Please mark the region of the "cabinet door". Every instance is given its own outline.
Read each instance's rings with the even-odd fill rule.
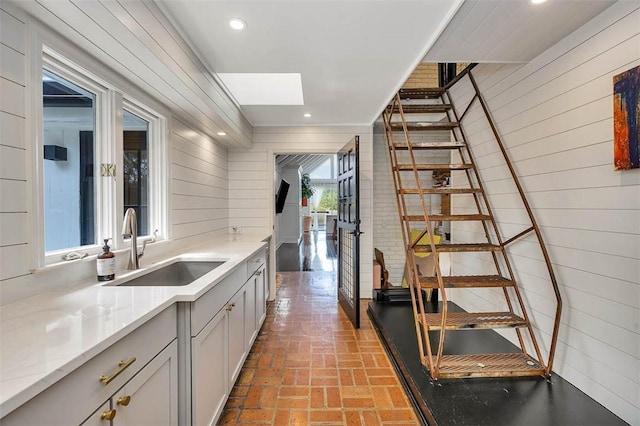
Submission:
[[[79,426],[106,426],[110,424],[108,420],[103,418],[103,415],[107,417],[110,413],[110,401],[107,401],[86,420]]]
[[[177,425],[178,421],[177,374],[177,341],[175,340],[161,352],[117,392],[112,398],[112,405],[116,412],[116,416],[113,421],[113,426],[136,426]]]
[[[245,335],[246,351],[249,351],[257,334],[256,332],[257,314],[256,310],[258,278],[256,271],[251,276],[247,282],[245,288]]]
[[[194,425],[214,425],[221,413],[228,396],[230,386],[228,382],[228,324],[229,318],[227,309],[223,309],[206,325],[200,333],[191,339],[192,351],[192,416]]]
[[[229,318],[229,341],[228,345],[229,349],[228,353],[229,359],[229,386],[232,387],[239,374],[245,359],[247,350],[245,328],[245,314],[246,302],[245,298],[246,294],[246,285],[231,299],[228,312]]]
[[[256,288],[256,328],[255,335],[257,335],[263,323],[266,316],[266,305],[268,293],[268,289],[267,285],[268,281],[266,275],[266,269],[264,266],[257,271],[256,272],[256,281],[257,279]]]

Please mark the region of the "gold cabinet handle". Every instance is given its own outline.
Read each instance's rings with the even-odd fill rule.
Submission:
[[[260,276],[262,274],[262,270],[259,270],[255,272],[255,275]]]
[[[131,396],[127,395],[128,396],[125,396],[117,398],[116,403],[118,405],[124,406],[128,406],[131,400]]]
[[[114,409],[110,409],[112,410],[105,411],[101,413],[101,420],[106,420],[110,421],[114,419],[116,415],[116,410]]]
[[[228,304],[226,309],[227,311],[231,311],[235,306],[235,301],[234,303],[230,303]]]
[[[254,260],[254,263],[262,263],[263,260],[261,258],[259,259]]]
[[[100,382],[107,385],[112,381],[118,376],[132,364],[137,360],[134,356],[130,360],[126,361],[120,361],[118,364],[119,368],[109,376],[101,375],[99,378]]]

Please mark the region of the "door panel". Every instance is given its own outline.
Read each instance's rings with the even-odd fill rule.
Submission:
[[[360,238],[359,197],[359,138],[357,135],[338,152],[338,219],[337,223],[338,229],[338,301],[356,329],[359,328],[360,315],[359,272],[359,242]]]

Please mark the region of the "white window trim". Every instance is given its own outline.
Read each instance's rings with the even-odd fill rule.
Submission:
[[[94,152],[95,158],[95,214],[96,244],[92,245],[45,252],[44,240],[45,230],[44,218],[43,167],[43,101],[42,84],[35,84],[34,97],[31,108],[34,126],[33,142],[35,146],[32,162],[33,189],[32,200],[34,211],[32,269],[59,264],[63,255],[73,251],[95,255],[100,253],[103,238],[112,238],[112,249],[122,249],[130,247],[129,241],[125,242],[122,236],[123,198],[123,137],[122,114],[123,108],[140,116],[149,122],[149,150],[150,181],[149,193],[150,215],[149,220],[151,232],[158,229],[158,239],[168,239],[168,154],[167,145],[169,128],[166,116],[125,94],[82,67],[74,63],[36,39],[41,54],[33,60],[32,78],[34,82],[41,82],[42,71],[46,69],[95,94],[96,121],[94,135],[96,143]],[[100,177],[100,165],[104,163],[116,164],[116,177]],[[143,239],[152,237],[144,235]]]

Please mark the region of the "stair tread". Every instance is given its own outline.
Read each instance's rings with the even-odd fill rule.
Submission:
[[[541,364],[534,359],[527,355],[522,353],[499,353],[497,354],[444,355],[442,355],[438,377],[443,378],[480,377],[511,377],[544,375],[545,371]]]
[[[440,113],[448,111],[452,108],[452,104],[403,104],[402,109],[404,114],[429,113]],[[392,111],[395,113],[399,112],[399,109],[397,105],[392,106],[390,104],[387,108],[387,111]]]
[[[415,166],[417,170],[462,170],[474,168],[472,164],[416,164]],[[412,171],[415,167],[411,164],[398,164],[395,168],[396,170],[407,171]]]
[[[432,130],[449,130],[455,128],[460,125],[456,122],[442,121],[444,122],[436,121],[419,121],[417,122],[406,122],[407,129],[416,131],[425,130],[425,131]],[[390,123],[392,130],[403,130],[403,122],[393,122]]]
[[[442,187],[437,188],[423,188],[422,191],[423,194],[467,194],[478,193],[483,192],[478,188],[458,188]],[[419,194],[419,190],[416,188],[408,188],[406,189],[401,189],[399,192],[402,194]]]
[[[398,93],[401,99],[431,99],[440,97],[446,91],[442,88],[417,88],[413,89],[400,89]]]
[[[505,328],[522,327],[526,326],[526,320],[523,318],[510,312],[477,312],[473,313],[467,312],[451,312],[447,314],[445,326],[446,330],[471,329],[486,329]],[[441,328],[442,313],[428,313],[424,315],[426,321],[426,325],[435,330]],[[422,324],[422,315],[416,315],[417,321]]]
[[[456,215],[450,214],[448,215],[429,215],[430,221],[479,221],[490,220],[492,216],[480,214],[474,214]],[[407,216],[403,216],[403,220],[414,221],[424,221],[424,215],[409,215]]]
[[[466,275],[462,276],[442,276],[445,288],[470,288],[468,287],[479,288],[508,287],[514,286],[514,281],[503,277],[499,275]],[[437,277],[423,277],[425,276],[419,278],[421,288],[438,288],[439,286]]]
[[[422,143],[411,143],[411,149],[416,150],[424,150],[435,149],[433,150],[442,149],[455,149],[464,148],[466,145],[460,142],[426,142]],[[395,143],[393,147],[397,150],[409,150],[409,144],[405,143]]]
[[[450,244],[437,244],[435,247],[437,252],[464,252],[487,251],[499,251],[503,248],[499,245],[497,245],[486,243],[470,243],[454,244],[448,243]],[[417,253],[431,252],[431,245],[416,245],[413,250]]]

